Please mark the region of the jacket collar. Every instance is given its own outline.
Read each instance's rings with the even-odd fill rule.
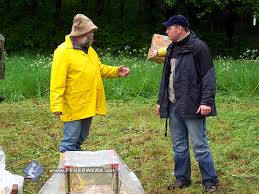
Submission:
[[[176,43],[176,45],[181,45],[186,43],[189,39],[191,32],[188,32],[184,37],[179,40],[175,41]]]
[[[65,42],[66,48],[73,49],[72,40],[71,42],[70,35],[66,35],[65,38]]]
[[[184,45],[183,46],[178,52],[178,54],[184,54],[188,53],[193,52],[193,43],[192,45],[193,40],[198,39],[198,36],[192,31],[190,31],[190,34],[179,42],[172,42],[169,46],[170,51],[172,52],[173,48],[176,46],[180,46]]]
[[[81,45],[77,42],[76,38],[69,35],[68,34],[65,38],[65,42],[68,49],[69,48],[79,50],[81,50],[85,52],[86,54],[88,53],[88,49],[90,48],[86,47],[81,47]]]

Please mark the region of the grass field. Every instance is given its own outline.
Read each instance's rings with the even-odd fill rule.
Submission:
[[[30,54],[25,54],[23,55],[16,55],[7,57],[6,74],[6,80],[0,82],[0,93],[6,96],[9,101],[17,101],[29,98],[36,97],[40,98],[49,96],[49,82],[51,62],[51,56],[34,55]],[[131,100],[138,97],[151,98],[157,95],[160,80],[161,76],[162,66],[153,62],[147,61],[145,57],[123,57],[121,56],[115,57],[108,55],[102,56],[102,62],[106,64],[117,66],[122,64],[130,67],[131,71],[131,75],[127,79],[111,80],[105,80],[105,86],[108,99],[112,100],[116,99]],[[228,60],[219,59],[215,60],[215,64],[217,75],[217,81],[218,93],[232,95],[254,96],[259,95],[259,61],[238,60],[226,59]]]
[[[88,140],[83,146],[83,150],[92,150],[115,149],[121,157],[137,175],[143,184],[146,193],[151,194],[164,194],[171,193],[166,190],[167,184],[174,180],[173,173],[173,162],[170,137],[164,137],[164,129],[160,120],[154,112],[154,100],[151,99],[144,102],[135,101],[125,102],[115,102],[110,101],[108,105],[109,113],[107,117],[95,117]],[[237,98],[222,98],[218,99],[219,116],[208,120],[209,139],[220,181],[219,193],[258,193],[259,151],[258,152],[259,104],[258,99],[241,99]],[[25,193],[37,193],[46,180],[52,175],[47,171],[56,167],[59,161],[58,145],[62,135],[62,124],[57,118],[52,116],[49,112],[48,100],[26,100],[21,102],[11,103],[5,103],[0,105],[0,145],[2,145],[7,155],[7,169],[14,173],[22,174],[22,169],[33,159],[39,162],[45,169],[44,175],[35,183],[27,182],[24,187]],[[192,186],[184,190],[185,193],[202,193],[200,176],[197,164],[192,156],[192,172],[193,182]],[[182,193],[179,190],[174,193]]]
[[[173,171],[172,145],[170,137],[164,137],[164,125],[154,112],[158,87],[161,73],[162,66],[138,57],[112,57],[108,55],[102,58],[104,63],[115,65],[124,64],[130,66],[132,73],[127,79],[106,80],[105,84],[108,101],[108,115],[104,117],[95,117],[93,123],[89,137],[83,145],[83,150],[115,149],[120,156],[137,175],[142,183],[147,194],[166,194],[171,193],[166,190],[167,185],[174,180]],[[23,168],[32,160],[38,161],[45,169],[43,176],[35,183],[26,182],[24,186],[24,193],[37,193],[41,187],[52,174],[47,170],[57,167],[59,160],[58,146],[62,135],[62,123],[49,112],[48,92],[49,88],[49,77],[51,57],[37,55],[16,55],[7,57],[7,76],[5,81],[0,81],[0,94],[4,94],[8,99],[0,105],[0,145],[4,148],[6,155],[7,169],[14,173],[22,175]],[[258,193],[259,169],[258,131],[259,127],[259,61],[238,61],[217,59],[215,63],[217,72],[218,92],[217,100],[218,104],[218,116],[208,119],[209,142],[215,160],[217,172],[220,180],[220,185],[218,193]],[[192,155],[192,171],[193,183],[191,187],[182,191],[177,191],[173,193],[202,193],[200,176],[197,163]]]

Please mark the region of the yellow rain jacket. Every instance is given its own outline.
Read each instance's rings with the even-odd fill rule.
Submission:
[[[164,48],[161,48],[157,50],[158,52],[158,56],[161,57],[165,57],[166,55],[167,47],[162,47]]]
[[[65,41],[56,49],[54,53],[51,73],[50,94],[50,108],[52,113],[57,112],[62,112],[61,119],[63,122],[78,120],[95,116],[96,115],[106,115],[106,101],[104,88],[102,78],[114,78],[118,77],[118,67],[107,66],[101,63],[97,54],[94,49],[90,47],[87,54],[82,50],[74,49],[71,41],[70,36],[66,36]]]

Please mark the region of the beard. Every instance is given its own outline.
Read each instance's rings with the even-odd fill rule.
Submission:
[[[80,46],[84,47],[88,47],[87,48],[91,46],[93,42],[93,38],[91,37],[85,36],[84,38],[83,36],[82,42],[81,40]]]

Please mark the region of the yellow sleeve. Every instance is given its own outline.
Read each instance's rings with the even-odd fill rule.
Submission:
[[[163,48],[158,49],[158,56],[161,57],[165,57],[166,55],[167,47],[163,47]]]
[[[102,78],[115,78],[119,77],[118,67],[110,66],[103,64],[101,62],[98,56],[98,55],[95,50],[91,47],[90,48],[93,52],[97,61],[98,62],[100,67],[100,71]]]
[[[100,64],[100,68],[101,76],[104,78],[115,78],[119,77],[118,71],[118,67],[108,66],[109,65]]]
[[[66,59],[65,53],[59,50],[55,50],[53,58],[52,66],[51,71],[50,91],[50,108],[52,113],[57,112],[63,112],[63,96],[66,86],[67,71],[68,67],[68,63]]]

